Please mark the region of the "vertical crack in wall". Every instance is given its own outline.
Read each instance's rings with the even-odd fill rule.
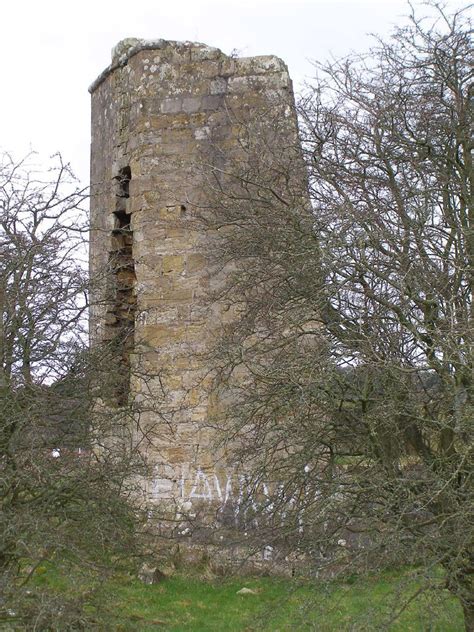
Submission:
[[[106,323],[107,337],[112,343],[117,365],[114,380],[112,403],[118,406],[125,405],[128,399],[130,388],[131,356],[134,346],[135,318],[137,301],[135,288],[136,278],[133,254],[133,239],[132,220],[129,201],[129,186],[131,178],[131,168],[127,166],[120,170],[115,178],[116,186],[114,220],[114,225],[111,236],[111,245],[109,253],[111,295]]]

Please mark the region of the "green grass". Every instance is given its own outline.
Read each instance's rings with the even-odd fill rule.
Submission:
[[[174,575],[158,585],[147,585],[126,575],[110,579],[101,586],[91,599],[87,608],[100,619],[99,629],[129,632],[159,630],[205,632],[251,632],[264,631],[279,632],[297,630],[337,631],[388,630],[396,632],[428,631],[433,632],[455,632],[463,630],[462,612],[456,601],[447,593],[439,595],[423,595],[421,599],[409,605],[396,622],[386,627],[392,608],[402,606],[420,585],[406,573],[385,573],[380,576],[358,579],[350,583],[336,582],[326,583],[269,578],[234,578],[206,581],[193,576]],[[68,593],[86,588],[76,577],[73,582],[56,571],[47,570],[39,581],[53,590]],[[258,594],[238,595],[237,591],[244,586],[255,590]]]

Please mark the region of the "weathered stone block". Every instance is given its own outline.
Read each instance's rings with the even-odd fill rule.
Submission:
[[[226,78],[222,77],[218,77],[212,81],[211,80],[210,87],[210,95],[221,95],[227,93],[227,82]]]
[[[178,219],[182,216],[183,210],[181,205],[174,205],[172,206],[168,206],[160,208],[158,212],[159,218],[165,220],[174,220]]]
[[[164,255],[162,261],[162,266],[163,274],[180,274],[184,271],[185,263],[185,256],[181,255]]]
[[[236,61],[237,72],[240,74],[256,75],[257,74],[269,74],[277,72],[283,72],[287,71],[286,64],[280,59],[274,56],[260,56],[256,57],[238,58]]]
[[[202,108],[205,110],[213,110],[217,109],[222,106],[224,102],[223,93],[216,93],[206,96],[202,97]]]
[[[204,60],[214,59],[218,59],[222,56],[222,52],[217,48],[212,47],[204,45],[200,45],[191,47],[191,60],[194,62],[200,62]]]
[[[184,326],[179,327],[175,327],[167,325],[147,325],[141,332],[144,340],[154,347],[160,347],[183,340],[186,335],[186,330]]]
[[[193,253],[187,255],[186,260],[186,270],[187,274],[192,274],[204,270],[207,264],[207,261],[205,256],[199,253]]]
[[[201,109],[202,101],[202,97],[183,97],[182,107],[183,111],[187,113],[193,113],[198,111]]]

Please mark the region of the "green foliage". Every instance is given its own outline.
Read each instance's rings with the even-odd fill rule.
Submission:
[[[349,582],[325,582],[263,577],[259,578],[237,577],[204,581],[195,576],[174,575],[158,585],[146,585],[127,574],[115,575],[100,584],[93,581],[86,573],[67,576],[56,568],[47,567],[35,581],[36,585],[71,604],[83,600],[83,609],[88,615],[88,629],[144,632],[159,629],[200,632],[221,631],[260,631],[319,630],[317,632],[353,630],[365,631],[386,629],[396,632],[420,632],[425,629],[434,632],[455,632],[462,629],[462,610],[450,593],[428,592],[415,602],[411,602],[394,623],[389,623],[399,603],[406,602],[421,586],[414,572],[387,573],[360,578],[355,577]],[[244,586],[252,589],[257,594],[237,595],[238,591]],[[48,630],[83,629],[51,626]]]

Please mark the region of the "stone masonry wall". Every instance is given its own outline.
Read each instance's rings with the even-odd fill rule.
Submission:
[[[92,85],[91,208],[91,272],[101,279],[103,270],[109,270],[94,292],[91,311],[91,343],[114,341],[120,348],[117,371],[116,407],[131,399],[138,408],[144,404],[139,414],[141,427],[149,430],[150,443],[143,445],[156,473],[147,483],[150,499],[167,500],[188,510],[196,503],[237,501],[243,493],[244,479],[219,461],[212,445],[212,431],[205,424],[211,406],[198,358],[225,314],[208,307],[203,300],[213,280],[206,260],[207,238],[193,223],[193,208],[206,202],[199,169],[192,164],[218,149],[222,156],[239,150],[239,123],[277,103],[287,105],[289,126],[296,135],[292,86],[285,64],[277,57],[232,58],[209,46],[187,42],[124,40],[114,50],[112,63]],[[150,396],[156,405],[149,407]]]

